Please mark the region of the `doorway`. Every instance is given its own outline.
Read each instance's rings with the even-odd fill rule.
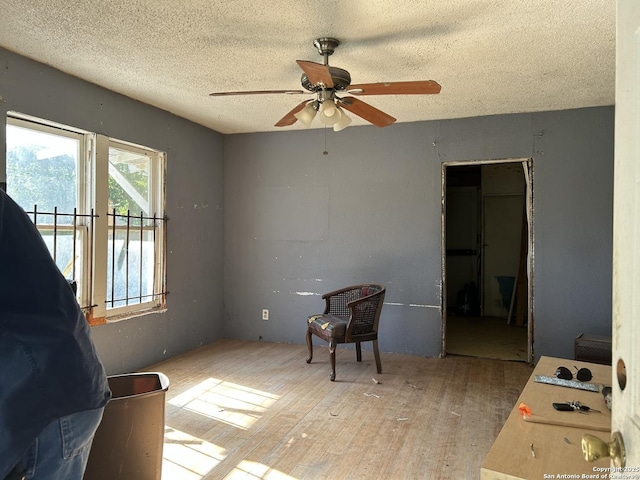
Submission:
[[[533,362],[532,341],[531,265],[532,221],[532,162],[528,159],[508,159],[469,163],[465,162],[445,163],[442,170],[443,264],[443,327],[442,350],[444,355],[451,354],[529,362]]]

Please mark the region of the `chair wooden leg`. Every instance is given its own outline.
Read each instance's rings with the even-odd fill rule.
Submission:
[[[377,369],[377,373],[380,374],[382,373],[381,367],[381,363],[378,346],[378,342],[376,338],[374,341],[373,339],[373,348]]]
[[[331,381],[335,381],[336,376],[335,369],[335,356],[336,346],[335,341],[331,340],[329,343],[329,348],[330,360],[331,368],[330,379]]]
[[[361,362],[362,360],[362,355],[361,344],[360,342],[356,342],[356,356],[357,362]]]
[[[306,363],[311,363],[313,355],[313,351],[312,334],[310,329],[308,329],[306,336],[306,341],[308,349],[308,358],[306,359]]]

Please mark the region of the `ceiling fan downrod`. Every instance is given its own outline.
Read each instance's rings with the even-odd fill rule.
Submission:
[[[323,37],[316,39],[313,43],[317,49],[320,55],[324,56],[324,65],[327,66],[328,64],[328,57],[333,54],[335,50],[340,44],[339,40],[331,37]]]

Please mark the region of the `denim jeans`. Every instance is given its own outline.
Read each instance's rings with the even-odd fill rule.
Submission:
[[[21,461],[26,480],[49,480],[53,479],[76,480],[82,480],[88,459],[93,438],[102,418],[104,408],[80,412],[56,419],[48,425],[33,443]]]

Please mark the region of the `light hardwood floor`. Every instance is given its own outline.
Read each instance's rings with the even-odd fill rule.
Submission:
[[[163,472],[162,480],[243,479],[479,479],[482,463],[532,371],[526,363],[452,356],[441,359],[381,353],[383,374],[377,375],[372,352],[364,349],[362,363],[355,362],[355,350],[344,348],[337,351],[337,382],[329,382],[328,348],[315,346],[313,363],[306,364],[306,346],[247,341],[222,340],[152,366],[146,370],[164,372],[172,382],[166,395],[167,404]]]

